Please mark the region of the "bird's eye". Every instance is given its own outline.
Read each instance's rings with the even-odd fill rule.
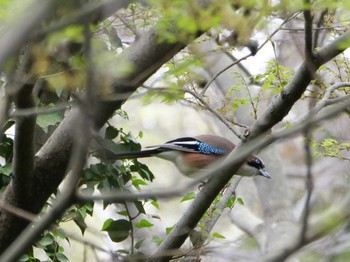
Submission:
[[[261,159],[257,158],[254,158],[247,162],[248,164],[249,165],[258,169],[264,168],[264,165]]]

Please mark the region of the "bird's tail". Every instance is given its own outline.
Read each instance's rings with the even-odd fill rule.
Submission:
[[[156,148],[154,149],[143,150],[141,151],[129,152],[114,154],[114,159],[130,159],[139,158],[148,157],[159,154],[159,153],[163,151],[159,150],[159,148]]]

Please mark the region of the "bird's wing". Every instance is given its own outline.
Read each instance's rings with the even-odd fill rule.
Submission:
[[[166,143],[166,144],[155,145],[153,146],[149,146],[146,148],[157,148],[160,152],[165,151],[172,151],[170,150],[177,151],[187,152],[196,153],[200,153],[199,151],[190,147],[188,147],[183,145],[179,145],[170,143]]]
[[[192,137],[182,137],[177,139],[169,141],[163,144],[156,145],[148,147],[146,148],[157,148],[162,151],[167,151],[172,150],[185,152],[196,153],[201,153],[199,150],[199,145],[200,141]]]
[[[163,151],[168,151],[173,150],[177,151],[194,153],[212,155],[221,155],[225,152],[221,149],[213,146],[205,142],[204,142],[192,137],[182,137],[177,139],[169,141],[164,144],[153,146],[151,147],[156,147],[158,150]]]
[[[154,148],[156,149],[143,150],[139,151],[126,152],[122,152],[115,154],[113,154],[113,159],[128,159],[141,158],[148,157],[159,154],[159,153],[164,152],[158,148]]]

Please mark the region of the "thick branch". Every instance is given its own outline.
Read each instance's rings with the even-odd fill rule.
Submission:
[[[227,159],[227,162],[234,161],[219,169],[215,175],[215,179],[211,179],[203,188],[191,205],[162,243],[157,252],[153,261],[166,261],[172,257],[169,254],[172,250],[177,249],[182,245],[190,233],[199,221],[211,204],[215,197],[226,184],[237,170],[249,154],[242,154],[242,145],[238,145]],[[253,125],[250,136],[247,140],[251,140],[257,137],[261,139],[265,136],[267,131],[284,118],[287,114],[294,104],[301,96],[312,79],[316,69],[321,65],[333,58],[340,53],[345,50],[344,46],[339,45],[350,37],[350,32],[340,37],[314,55],[316,58],[315,67],[309,68],[305,62],[301,66],[292,80],[282,91],[280,95],[274,100],[260,118]],[[239,149],[240,154],[236,155]]]
[[[140,39],[123,52],[118,59],[120,66],[133,64],[133,71],[127,75],[115,79],[113,86],[115,93],[123,95],[123,100],[107,102],[99,102],[96,107],[98,111],[95,115],[94,126],[97,130],[102,126],[135,90],[164,63],[172,57],[185,46],[181,43],[172,43],[160,42],[158,34],[155,29],[151,29],[140,37]],[[33,196],[27,200],[33,202],[28,212],[35,213],[39,213],[50,195],[55,192],[58,186],[62,181],[65,175],[74,138],[71,131],[81,117],[81,113],[74,107],[67,115],[49,139],[37,154],[35,158],[35,166],[33,178]],[[25,224],[8,223],[8,214],[3,212],[0,215],[0,251],[3,251],[11,241],[8,237],[10,234],[14,239],[24,228]],[[4,199],[14,199],[13,184],[13,180],[3,194]]]
[[[319,51],[315,53],[315,67],[310,67],[304,62],[297,71],[291,82],[284,87],[280,95],[279,95],[272,101],[267,109],[259,118],[252,127],[250,135],[252,138],[271,129],[274,125],[282,120],[290,110],[296,101],[300,99],[301,96],[305,91],[318,67],[329,61],[342,52],[348,47],[348,41],[350,37],[350,33],[349,31],[323,48]]]
[[[3,200],[4,203],[24,210],[31,211],[31,207],[33,203],[32,198],[34,194],[32,189],[33,181],[34,157],[34,140],[35,120],[36,118],[33,114],[32,116],[20,117],[16,117],[13,164],[13,173],[12,186],[9,190],[11,194],[4,195]],[[5,225],[13,230],[1,230],[3,238],[10,242],[14,240],[16,236],[27,223],[25,219],[16,216],[2,209],[0,212],[0,224]],[[17,93],[15,97],[15,103],[17,108],[32,108],[34,105],[34,100],[31,94],[33,87],[32,85],[24,85]],[[16,227],[12,228],[8,225],[13,224],[17,225]],[[1,241],[0,246],[4,243],[7,243],[5,241]]]
[[[230,184],[226,189],[218,203],[212,206],[209,210],[209,216],[204,218],[201,223],[202,223],[204,227],[205,228],[200,231],[200,239],[195,243],[196,247],[201,248],[202,248],[205,242],[208,238],[211,231],[220,217],[225,208],[227,208],[227,204],[228,202],[235,194],[236,189],[242,178],[243,177],[235,177],[231,180]]]
[[[84,118],[79,119],[77,130],[72,130],[75,134],[75,145],[70,164],[72,171],[68,179],[66,186],[62,191],[57,200],[49,211],[39,219],[34,221],[20,236],[0,257],[0,261],[17,261],[23,253],[27,251],[30,247],[40,236],[44,230],[45,230],[60,217],[74,201],[75,194],[74,194],[76,186],[80,180],[82,171],[85,166],[89,143],[91,136],[92,125],[88,120],[89,115],[85,114]],[[79,135],[84,131],[84,136]]]
[[[16,119],[13,164],[13,190],[17,200],[19,201],[23,201],[23,203],[12,203],[23,209],[27,209],[28,204],[31,205],[28,201],[28,194],[31,194],[31,187],[34,165],[34,134],[36,117],[33,114],[32,116],[22,117],[17,117]],[[33,85],[24,85],[18,92],[15,97],[15,103],[16,107],[21,109],[34,107],[34,99],[32,95]]]
[[[304,0],[305,9],[303,12],[304,17],[305,37],[305,58],[308,63],[312,65],[309,66],[312,66],[313,60],[313,36],[312,29],[313,19],[310,8],[310,1],[308,0]]]

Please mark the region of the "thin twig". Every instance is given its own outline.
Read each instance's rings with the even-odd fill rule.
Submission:
[[[202,90],[200,94],[202,96],[203,96],[209,87],[219,76],[230,68],[248,58],[254,55],[251,53],[241,58],[230,64],[215,74],[208,82]],[[295,18],[299,13],[298,11],[297,13],[296,13],[289,17],[270,35],[269,36],[257,49],[256,53],[265,46],[276,33],[279,32],[282,27],[289,21]]]
[[[30,246],[41,234],[45,230],[66,211],[73,201],[75,188],[80,179],[82,170],[85,165],[86,155],[87,154],[89,137],[87,125],[83,124],[79,126],[81,128],[80,133],[84,133],[84,136],[77,137],[76,142],[78,142],[73,151],[71,161],[72,172],[68,177],[66,186],[57,199],[53,207],[38,220],[30,225],[7,249],[0,257],[0,261],[16,261]]]
[[[316,28],[322,28],[325,23],[325,17],[328,13],[329,11],[327,8],[320,13],[316,26]],[[313,29],[313,45],[313,49],[317,48],[318,44],[319,44],[320,35],[322,32],[321,30],[317,30]],[[320,41],[320,42],[321,43],[324,40]]]
[[[17,207],[5,202],[1,199],[0,200],[0,209],[5,210],[10,213],[18,217],[20,217],[31,222],[37,221],[38,219],[38,217],[34,214],[31,213],[27,211]]]
[[[195,243],[196,247],[201,248],[204,244],[206,240],[209,236],[209,234],[215,225],[219,218],[220,218],[223,211],[227,206],[228,201],[232,198],[235,194],[236,189],[242,178],[242,177],[235,176],[228,186],[225,190],[225,191],[221,197],[219,202],[213,205],[212,206],[208,211],[208,216],[204,217],[202,223],[204,227],[203,226],[204,229],[200,232],[201,236],[198,242]]]
[[[320,112],[322,109],[329,105],[330,105],[343,101],[347,100],[349,97],[349,95],[342,97],[334,99],[330,99],[332,93],[336,90],[343,87],[348,87],[350,86],[350,82],[345,82],[341,83],[337,83],[328,88],[325,93],[323,98],[306,114],[300,118],[295,121],[295,123],[300,123],[313,116]]]
[[[204,107],[206,109],[212,113],[213,114],[231,131],[241,140],[243,139],[243,136],[242,136],[234,129],[232,127],[225,117],[223,116],[210,106],[201,95],[191,90],[187,89],[178,89],[175,91],[182,93],[187,93],[191,95],[199,101]],[[166,92],[173,93],[174,91],[167,88],[157,87],[151,87],[143,85],[141,86],[145,88],[148,90]],[[243,127],[247,126],[237,124],[237,126]]]
[[[336,116],[345,110],[350,102],[350,98],[344,103],[327,110],[322,114],[312,116],[304,121],[293,126],[263,137],[258,137],[244,144],[244,146],[240,147],[240,151],[212,170],[204,171],[200,177],[187,185],[186,187],[175,185],[170,189],[164,189],[155,191],[138,193],[131,193],[120,191],[106,193],[102,193],[99,195],[87,195],[83,193],[77,193],[76,198],[78,202],[83,203],[94,201],[108,201],[113,202],[130,201],[147,198],[154,196],[158,198],[165,198],[173,196],[180,196],[183,194],[178,190],[186,190],[186,188],[190,188],[202,181],[214,176],[219,173],[224,169],[233,165],[241,159],[246,157],[255,152],[269,145],[278,140],[282,140],[299,133],[308,128],[311,128],[325,120]]]
[[[243,136],[239,134],[236,130],[232,128],[230,124],[226,119],[226,118],[219,113],[206,102],[200,94],[197,94],[197,93],[190,90],[184,90],[185,92],[190,94],[202,103],[203,106],[209,111],[213,114],[231,131],[241,140],[243,140]]]
[[[303,245],[306,239],[306,235],[308,230],[308,226],[310,214],[310,202],[313,190],[312,164],[312,155],[310,146],[311,138],[310,130],[306,129],[304,133],[304,147],[306,163],[307,172],[306,173],[306,191],[307,191],[304,209],[303,211],[302,222],[301,232],[300,243],[301,247]]]
[[[34,107],[23,109],[17,108],[13,111],[10,113],[10,117],[24,117],[28,116],[37,115],[52,114],[54,113],[63,111],[73,106],[75,106],[76,103],[73,101],[71,102],[67,102],[58,104],[53,107],[46,108],[44,107]]]

